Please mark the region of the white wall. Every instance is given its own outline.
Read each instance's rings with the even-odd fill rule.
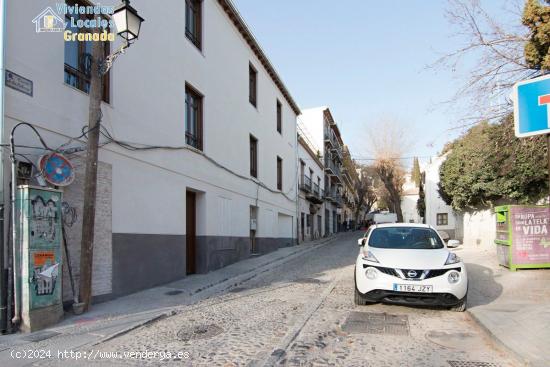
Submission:
[[[421,219],[418,214],[417,207],[417,203],[419,196],[417,195],[407,195],[402,197],[401,204],[401,208],[403,216],[403,221],[407,223],[411,221],[414,223],[421,223]]]
[[[452,232],[457,230],[457,215],[454,211],[451,206],[447,205],[441,198],[438,191],[439,175],[439,171],[441,164],[446,160],[446,155],[438,157],[433,157],[431,162],[424,167],[425,177],[425,185],[424,185],[426,209],[426,224],[431,225],[438,230],[445,231],[450,231],[449,235],[452,236]],[[447,213],[448,221],[448,225],[437,225],[437,213]]]
[[[463,242],[465,246],[493,248],[494,250],[494,241],[496,237],[496,218],[492,209],[486,209],[475,212],[465,212],[463,215],[463,219],[464,237]]]
[[[213,219],[199,224],[199,235],[224,235],[229,232],[234,236],[249,236],[249,206],[258,202],[260,210],[258,237],[274,236],[278,215],[272,215],[268,225],[265,210],[295,216],[296,178],[295,161],[296,114],[216,0],[203,1],[203,50],[199,51],[185,36],[184,1],[158,2],[135,0],[131,3],[146,20],[142,27],[140,39],[117,60],[111,72],[111,104],[102,104],[103,124],[118,139],[139,143],[180,146],[185,142],[184,112],[185,84],[189,83],[204,95],[204,153],[223,165],[243,176],[249,177],[249,133],[258,139],[259,179],[272,189],[276,189],[276,155],[283,158],[283,190],[291,200],[258,187],[255,183],[239,178],[220,169],[203,157],[190,151],[165,151],[131,152],[110,144],[100,150],[100,160],[112,165],[113,215],[112,231],[118,233],[185,234],[185,190],[191,188],[204,192],[206,217],[210,219],[213,213],[219,213],[218,197],[229,199],[229,210],[234,214],[230,228]],[[36,125],[49,144],[55,146],[80,133],[88,118],[88,95],[63,83],[64,41],[61,33],[36,33],[31,19],[49,5],[55,8],[56,1],[38,1],[23,0],[8,2],[6,68],[34,81],[34,94],[32,98],[6,87],[6,132],[17,122],[24,121]],[[250,61],[258,71],[258,102],[256,108],[248,102],[248,68]],[[276,99],[283,105],[283,134],[276,132]],[[37,144],[32,134],[22,128],[17,133],[16,142]],[[112,0],[102,5],[117,4]]]

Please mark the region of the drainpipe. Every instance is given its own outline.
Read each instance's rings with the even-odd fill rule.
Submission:
[[[0,333],[4,333],[7,328],[7,321],[8,317],[7,312],[7,284],[8,272],[5,265],[5,257],[6,243],[4,239],[4,197],[3,152],[0,148]],[[5,68],[4,64],[5,46],[6,39],[5,35],[6,25],[6,8],[7,0],[0,0],[0,74],[1,79],[0,82],[0,142],[4,142],[4,88]]]

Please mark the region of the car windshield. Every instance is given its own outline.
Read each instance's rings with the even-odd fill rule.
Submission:
[[[440,249],[445,247],[440,238],[434,230],[430,228],[400,227],[390,227],[386,228],[375,228],[369,238],[368,246],[376,248],[401,249]]]

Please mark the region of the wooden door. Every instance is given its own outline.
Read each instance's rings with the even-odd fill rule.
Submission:
[[[186,195],[186,270],[187,274],[192,274],[196,273],[196,193],[187,190]]]

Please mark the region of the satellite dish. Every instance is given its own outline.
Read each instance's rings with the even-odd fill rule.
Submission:
[[[42,175],[46,181],[55,186],[67,186],[71,184],[75,177],[73,166],[67,158],[58,153],[50,153],[42,156],[39,160],[39,167]]]

